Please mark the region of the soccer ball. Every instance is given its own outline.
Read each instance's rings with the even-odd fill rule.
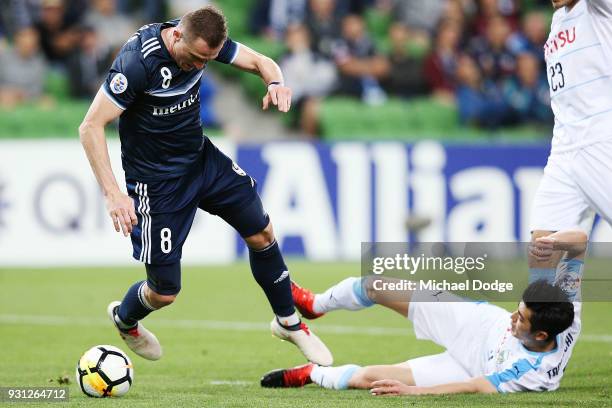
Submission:
[[[77,363],[76,372],[76,380],[83,392],[90,397],[116,397],[124,395],[128,392],[133,381],[134,373],[132,364],[128,356],[118,348],[110,345],[98,345],[86,351]]]

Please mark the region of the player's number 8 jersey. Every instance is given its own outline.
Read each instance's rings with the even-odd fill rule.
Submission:
[[[176,63],[165,46],[161,34],[162,29],[178,26],[179,19],[161,24],[151,24],[144,26],[130,38],[122,48],[112,65],[102,89],[111,102],[124,111],[119,120],[119,131],[121,142],[123,166],[127,177],[144,182],[178,177],[186,173],[202,154],[203,138],[200,116],[200,81],[204,70],[183,71]],[[223,45],[216,60],[228,64],[233,62],[238,52],[238,44],[228,38]]]

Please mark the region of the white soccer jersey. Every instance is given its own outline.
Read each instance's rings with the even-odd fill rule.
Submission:
[[[556,337],[557,347],[549,352],[538,353],[527,350],[510,331],[511,325],[508,313],[508,319],[498,319],[496,324],[491,327],[489,335],[485,344],[485,354],[482,363],[482,371],[490,382],[501,392],[534,391],[552,391],[558,388],[565,369],[580,332],[581,324],[581,302],[574,302],[575,319],[572,325]]]
[[[569,151],[602,140],[612,140],[612,0],[579,0],[577,4],[569,11],[564,7],[554,13],[550,33],[544,49],[551,100],[551,105],[555,118],[552,145],[552,152]]]

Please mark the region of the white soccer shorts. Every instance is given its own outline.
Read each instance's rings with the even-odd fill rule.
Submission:
[[[612,225],[612,142],[599,142],[573,151],[551,154],[549,158],[532,207],[530,227],[531,231],[538,230],[555,231],[579,228],[589,234],[592,228],[594,214],[597,213]]]
[[[455,359],[451,356],[449,352],[444,352],[439,354],[424,356],[412,359],[397,365],[399,366],[408,367],[411,369],[416,386],[424,387],[457,382],[463,382],[468,380],[472,377],[466,369]]]
[[[492,326],[501,319],[510,319],[510,313],[502,308],[483,302],[477,302],[466,300],[448,292],[436,291],[415,292],[409,306],[408,319],[412,321],[417,339],[430,340],[445,348],[446,352],[440,354],[421,357],[409,360],[401,364],[411,368],[417,386],[428,386],[460,381],[465,381],[471,378],[484,375],[481,363],[486,353],[486,340]]]

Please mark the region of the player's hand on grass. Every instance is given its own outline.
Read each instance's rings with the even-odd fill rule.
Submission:
[[[117,232],[122,232],[125,237],[131,234],[133,226],[138,224],[138,220],[135,211],[134,203],[131,197],[123,193],[119,192],[118,193],[107,196],[107,209],[111,218],[113,221],[114,227]]]
[[[375,396],[382,396],[405,395],[417,395],[420,393],[419,387],[407,385],[397,380],[380,380],[372,383],[372,388],[370,389],[370,393]]]
[[[279,84],[272,84],[268,86],[268,92],[264,97],[262,106],[263,110],[267,110],[271,104],[277,107],[280,112],[288,112],[291,106],[291,102],[292,92],[290,88]]]
[[[555,251],[554,246],[556,239],[549,237],[540,237],[535,240],[529,247],[529,252],[536,260],[541,262],[549,260],[552,256]]]

